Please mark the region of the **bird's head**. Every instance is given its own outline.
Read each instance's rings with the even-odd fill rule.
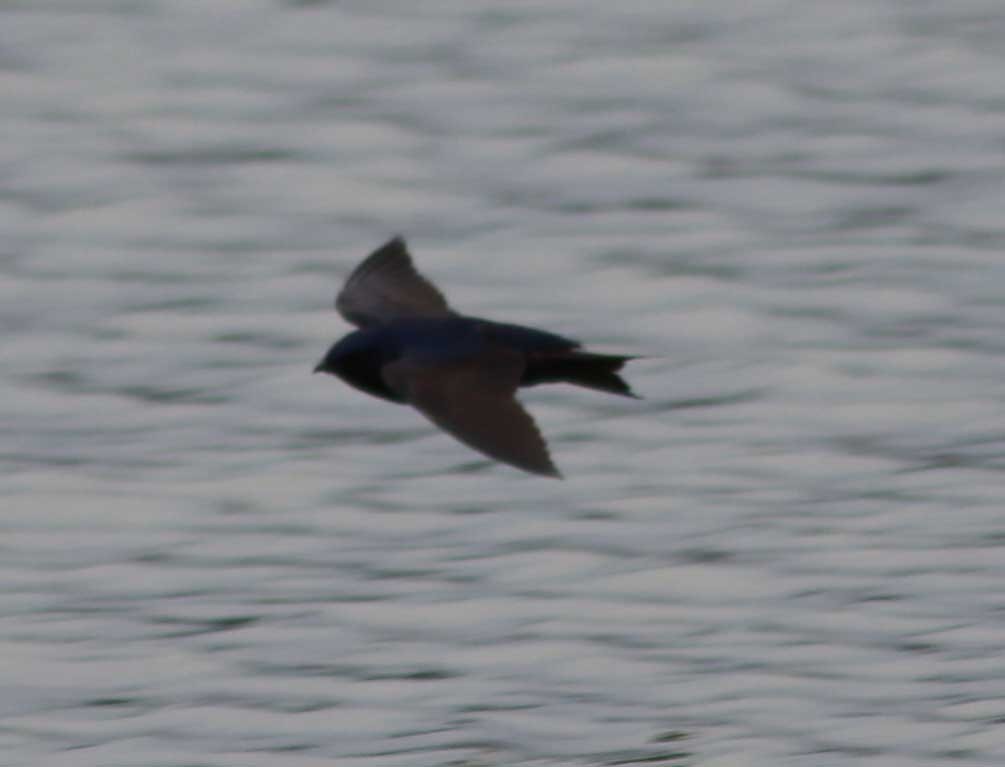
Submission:
[[[385,363],[394,357],[394,350],[386,338],[372,331],[355,331],[335,343],[313,369],[315,373],[321,372],[336,376],[353,386],[373,395],[397,402],[403,401],[401,396],[390,389],[382,375],[382,369]]]
[[[323,372],[333,375],[342,375],[344,370],[359,364],[359,359],[367,356],[371,346],[363,334],[358,331],[345,336],[330,347],[322,359],[318,362],[313,371],[315,373]]]

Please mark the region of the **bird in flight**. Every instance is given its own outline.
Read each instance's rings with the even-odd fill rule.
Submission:
[[[403,238],[395,237],[369,255],[350,275],[334,300],[336,310],[358,328],[334,344],[313,371],[328,373],[369,394],[397,403],[412,405],[436,425],[472,449],[530,473],[561,478],[534,420],[515,397],[518,387],[563,382],[629,397],[637,397],[617,372],[632,356],[598,354],[583,350],[579,342],[541,330],[456,314],[439,290],[416,270]]]

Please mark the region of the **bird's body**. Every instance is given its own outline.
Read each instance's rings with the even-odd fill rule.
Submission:
[[[546,331],[455,314],[435,287],[415,271],[402,238],[395,238],[370,255],[350,276],[335,302],[339,312],[361,327],[335,343],[314,370],[331,373],[364,392],[394,402],[414,405],[436,424],[481,453],[534,473],[560,477],[534,422],[513,396],[518,387],[564,382],[631,397],[635,396],[617,372],[631,356],[596,354],[582,350],[578,342]]]

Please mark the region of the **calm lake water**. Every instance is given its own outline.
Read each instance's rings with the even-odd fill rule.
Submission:
[[[667,767],[1001,767],[1005,757],[1005,14],[1000,0],[609,2],[98,0],[8,0],[0,6],[0,323],[4,346],[0,393],[0,765],[62,767],[591,767],[634,764]],[[373,399],[309,371],[346,325],[330,306],[337,286],[359,260],[393,233],[405,234],[421,267],[463,312],[546,327],[602,348],[650,355],[628,368],[641,402],[561,386],[524,394],[568,480],[548,481],[482,460],[408,410]]]

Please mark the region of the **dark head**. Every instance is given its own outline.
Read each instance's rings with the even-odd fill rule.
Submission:
[[[383,365],[393,359],[393,350],[386,348],[386,343],[381,343],[382,339],[374,333],[365,331],[355,331],[336,342],[314,368],[315,373],[322,372],[337,376],[347,383],[369,394],[396,402],[404,402],[403,398],[388,387],[382,376]]]

